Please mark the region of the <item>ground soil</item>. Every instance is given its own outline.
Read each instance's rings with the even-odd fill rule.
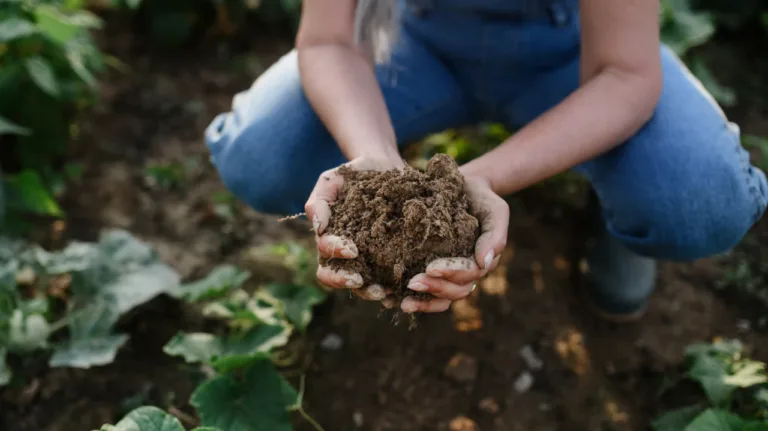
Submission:
[[[387,316],[375,317],[379,306],[338,294],[319,307],[306,338],[295,342],[302,355],[302,368],[288,374],[307,373],[306,409],[329,431],[458,431],[644,430],[659,410],[685,402],[694,392],[659,394],[678,373],[685,346],[717,337],[739,337],[757,359],[768,360],[768,333],[758,323],[766,310],[732,290],[722,292],[711,288],[728,272],[727,259],[705,259],[691,264],[665,264],[647,315],[636,324],[616,325],[601,321],[579,300],[580,257],[584,242],[583,193],[573,184],[554,181],[529,190],[510,200],[512,210],[509,243],[502,263],[468,299],[455,303],[449,312],[421,317],[417,329],[392,325]],[[199,276],[223,261],[237,262],[253,270],[255,282],[291,275],[249,259],[253,247],[285,240],[312,242],[308,223],[296,220],[283,223],[236,205],[231,212],[223,211],[214,195],[224,190],[208,161],[201,132],[215,114],[228,109],[233,94],[247,87],[251,80],[290,46],[287,40],[255,34],[246,46],[260,56],[234,55],[227,45],[210,44],[191,53],[156,53],[118,22],[109,22],[105,47],[133,69],[107,77],[102,105],[86,118],[73,156],[87,167],[83,182],[67,192],[67,235],[88,239],[104,226],[126,227],[154,245],[164,258],[188,278]],[[206,325],[195,312],[168,298],[159,298],[121,321],[121,330],[132,336],[114,364],[89,370],[46,369],[45,358],[32,358],[26,366],[27,379],[22,385],[0,390],[0,431],[86,431],[114,421],[136,404],[151,403],[169,408],[191,426],[196,420],[187,401],[199,373],[162,354],[161,347],[178,329],[196,330]],[[170,161],[190,166],[180,185],[164,190],[147,179],[144,166]],[[753,113],[742,127],[747,132],[764,128],[766,116]],[[765,222],[751,236],[768,245],[768,227]],[[297,431],[313,429],[297,416]]]
[[[365,285],[377,284],[393,291],[398,300],[411,294],[405,287],[412,277],[425,271],[428,263],[438,258],[471,257],[479,234],[479,222],[472,212],[469,199],[464,190],[464,180],[455,161],[445,154],[437,154],[429,160],[423,172],[407,166],[403,170],[375,171],[356,171],[346,168],[339,170],[344,182],[337,201],[332,207],[332,216],[326,233],[353,241],[359,252],[357,259],[336,259],[322,263],[332,268],[361,274]]]

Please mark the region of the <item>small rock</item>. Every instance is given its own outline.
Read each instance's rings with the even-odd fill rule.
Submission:
[[[472,419],[462,416],[454,418],[449,425],[450,431],[479,431],[479,427]]]
[[[520,351],[519,353],[529,369],[535,371],[543,369],[543,363],[539,357],[536,354],[530,345],[525,345]]]
[[[736,326],[737,330],[742,333],[750,332],[751,328],[751,323],[750,321],[745,319],[740,319],[742,320],[737,321]]]
[[[363,414],[361,412],[357,411],[353,413],[353,421],[356,427],[359,428],[363,426],[364,422]]]
[[[477,376],[478,368],[477,360],[473,357],[460,353],[458,353],[451,358],[444,371],[445,375],[455,381],[461,383],[469,383],[474,382]]]
[[[528,371],[524,371],[516,380],[513,385],[514,389],[518,394],[522,394],[528,392],[532,387],[534,382],[534,378],[532,374]]]
[[[500,408],[498,404],[494,398],[490,397],[486,397],[479,402],[478,407],[483,411],[490,414],[495,414],[499,412]]]
[[[334,333],[330,333],[324,337],[320,344],[321,348],[332,351],[336,351],[340,349],[343,345],[343,339],[339,335]]]

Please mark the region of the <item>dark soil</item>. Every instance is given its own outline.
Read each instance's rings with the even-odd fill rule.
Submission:
[[[512,198],[509,244],[502,261],[469,298],[455,303],[447,313],[421,316],[419,327],[412,331],[375,316],[379,306],[338,294],[317,308],[308,334],[294,342],[301,359],[286,375],[307,374],[306,410],[328,431],[543,431],[644,430],[662,409],[683,405],[697,395],[691,387],[665,393],[669,380],[678,378],[685,346],[719,337],[739,337],[756,359],[768,360],[768,332],[759,322],[766,317],[765,306],[734,289],[713,289],[730,271],[738,254],[683,264],[665,264],[647,314],[637,324],[615,325],[601,321],[579,300],[580,262],[585,240],[584,193],[573,182],[551,181]],[[105,226],[127,228],[152,244],[186,278],[200,276],[221,262],[235,262],[253,271],[254,282],[291,277],[282,269],[253,260],[252,248],[281,241],[313,242],[309,224],[297,221],[283,223],[235,204],[223,212],[216,196],[224,190],[208,160],[201,132],[214,115],[230,108],[231,99],[291,45],[289,39],[266,38],[258,27],[248,39],[248,52],[231,51],[226,44],[209,43],[191,53],[155,53],[143,39],[111,20],[103,46],[133,68],[128,74],[116,73],[106,78],[100,109],[86,117],[73,157],[87,168],[82,183],[67,192],[67,236],[88,239]],[[162,345],[179,330],[205,330],[198,313],[169,298],[159,298],[128,316],[119,327],[132,338],[112,365],[85,370],[46,369],[44,357],[29,365],[18,385],[0,389],[0,431],[88,431],[118,420],[133,405],[148,403],[170,409],[190,428],[197,423],[187,399],[200,376],[183,363],[162,353]],[[175,187],[158,187],[147,179],[145,166],[185,163],[195,161]],[[740,106],[749,115],[734,117],[746,133],[766,131],[768,113]],[[768,248],[768,222],[762,221],[750,238]],[[297,416],[296,430],[309,431],[313,428]]]
[[[345,181],[338,200],[332,207],[332,215],[327,232],[353,241],[359,252],[358,258],[351,260],[334,259],[327,264],[331,267],[361,273],[365,285],[377,284],[393,291],[398,298],[411,295],[405,286],[410,278],[425,271],[430,261],[443,257],[471,257],[479,234],[479,221],[471,212],[470,202],[464,190],[464,180],[455,161],[447,155],[438,154],[428,161],[425,172],[408,167],[402,170],[392,170],[384,172],[368,171],[356,171],[346,168],[339,170]]]

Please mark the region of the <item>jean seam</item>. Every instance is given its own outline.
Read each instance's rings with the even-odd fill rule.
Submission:
[[[736,132],[734,137],[735,139],[735,143],[734,148],[740,161],[745,183],[747,187],[748,191],[756,205],[756,209],[754,214],[752,217],[752,224],[756,223],[760,218],[765,208],[766,204],[764,197],[758,190],[758,187],[753,176],[750,172],[752,166],[749,159],[749,154],[740,143],[740,133]],[[726,127],[728,131],[735,131],[732,127],[738,127],[735,123],[729,122]]]

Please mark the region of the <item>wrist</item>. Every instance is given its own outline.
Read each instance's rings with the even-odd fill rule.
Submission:
[[[487,169],[482,169],[475,163],[477,160],[473,161],[459,167],[459,171],[464,177],[466,182],[469,182],[482,185],[494,191],[495,193],[495,188]]]
[[[360,150],[356,157],[363,157],[374,161],[382,169],[396,168],[400,169],[404,167],[406,163],[403,159],[395,143],[376,145]]]

